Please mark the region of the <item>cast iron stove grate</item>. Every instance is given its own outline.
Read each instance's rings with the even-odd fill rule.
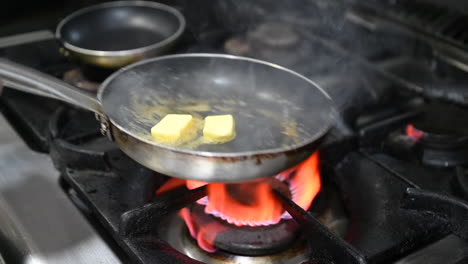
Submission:
[[[468,209],[464,203],[444,195],[440,191],[416,184],[417,180],[409,178],[405,174],[398,171],[406,168],[401,162],[387,155],[352,152],[338,165],[328,165],[323,167],[323,177],[332,180],[325,185],[338,187],[348,213],[349,226],[343,239],[320,221],[313,205],[309,212],[304,211],[287,198],[278,193],[285,207],[299,225],[302,238],[312,250],[307,257],[309,263],[383,263],[395,260],[422,246],[438,240],[451,233],[466,237],[466,232],[460,224]],[[159,196],[154,196],[154,191],[166,181],[168,177],[155,173],[136,164],[117,149],[101,141],[93,116],[85,112],[63,108],[56,113],[50,127],[52,131],[51,154],[55,163],[62,173],[66,188],[74,191],[92,214],[136,263],[200,263],[175,249],[161,234],[161,229],[165,229],[171,216],[184,207],[206,195],[204,187],[189,191],[183,187]],[[326,145],[322,152],[325,165],[328,153],[334,153],[332,143],[328,150]],[[75,137],[73,131],[78,127],[87,132]],[[325,195],[330,188],[323,188],[320,195]],[[413,171],[422,178],[424,171]]]

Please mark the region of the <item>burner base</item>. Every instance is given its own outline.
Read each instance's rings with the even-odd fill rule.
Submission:
[[[161,235],[169,239],[166,241],[172,246],[189,257],[205,263],[219,264],[228,263],[272,263],[295,264],[302,263],[308,260],[310,255],[310,249],[302,239],[298,239],[286,249],[280,252],[274,254],[263,256],[244,256],[234,254],[220,250],[214,253],[210,253],[205,251],[198,246],[196,240],[192,239],[182,219],[175,214],[166,223],[171,223],[171,227],[164,230],[166,233]]]

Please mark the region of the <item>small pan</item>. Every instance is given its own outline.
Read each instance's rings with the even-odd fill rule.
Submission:
[[[50,96],[95,112],[101,121],[102,130],[129,156],[146,167],[173,177],[211,182],[238,182],[274,175],[303,161],[315,151],[319,142],[334,122],[335,111],[330,97],[316,84],[295,72],[273,64],[253,59],[219,54],[182,54],[154,58],[130,65],[116,72],[103,82],[98,93],[98,99],[55,78],[6,60],[0,60],[0,80],[18,89],[32,92],[27,87],[40,90]],[[203,120],[204,116],[220,114],[232,114],[236,122],[236,139],[224,144],[202,144],[196,139],[183,145],[169,146],[154,141],[150,134],[150,128],[168,113],[183,114],[192,114],[196,120]]]
[[[56,30],[56,37],[63,45],[63,54],[82,61],[90,65],[107,68],[119,68],[142,59],[163,54],[171,49],[184,31],[186,22],[182,14],[172,7],[154,2],[136,1],[116,1],[90,6],[72,13],[60,22]]]

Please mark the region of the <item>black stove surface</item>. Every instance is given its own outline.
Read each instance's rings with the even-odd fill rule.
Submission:
[[[424,263],[463,263],[468,260],[468,230],[464,224],[468,213],[467,146],[463,144],[467,130],[458,131],[460,120],[431,125],[434,113],[456,112],[458,116],[468,113],[468,109],[456,107],[438,100],[423,99],[387,79],[357,56],[376,62],[394,61],[395,56],[407,58],[418,44],[405,37],[393,36],[379,37],[337,19],[345,13],[332,5],[332,1],[318,2],[321,9],[331,9],[335,15],[302,20],[290,18],[307,11],[287,12],[280,17],[272,15],[258,22],[248,15],[249,27],[233,26],[233,17],[221,17],[217,28],[209,28],[206,23],[189,25],[188,34],[176,52],[223,52],[254,57],[278,63],[302,73],[322,86],[335,100],[341,117],[321,147],[321,173],[324,187],[307,213],[282,194],[276,194],[298,225],[301,234],[293,247],[295,254],[287,250],[274,255],[268,260],[274,263]],[[156,196],[155,191],[170,178],[149,170],[131,160],[99,132],[99,124],[92,114],[54,100],[26,94],[5,88],[0,95],[0,109],[11,124],[33,150],[49,153],[56,167],[62,174],[62,186],[76,204],[95,222],[96,228],[110,235],[135,263],[229,263],[240,259],[230,254],[219,254],[214,258],[196,248],[175,213],[207,194],[203,187],[190,191],[184,188]],[[80,66],[61,57],[56,41],[48,40],[0,49],[0,55],[62,78],[65,73]],[[340,32],[346,31],[364,35],[354,44]],[[335,20],[330,28],[315,27],[322,19]],[[199,21],[205,10],[198,15],[186,13],[189,22]],[[264,14],[264,9],[252,7],[253,13]],[[230,9],[231,2],[227,1],[220,9]],[[242,3],[233,12],[244,13]],[[187,237],[186,241],[174,241],[174,237]],[[249,258],[250,262],[266,260],[261,258]],[[331,207],[343,208],[334,212]],[[405,48],[400,48],[401,43],[406,43]]]

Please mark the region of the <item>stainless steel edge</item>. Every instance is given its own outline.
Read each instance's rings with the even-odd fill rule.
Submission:
[[[35,153],[30,150],[8,124],[0,114],[0,250],[6,264],[52,264],[85,263],[117,264],[122,263],[111,249],[68,198],[58,183],[59,174],[54,168],[48,155]]]
[[[27,85],[25,85],[19,82],[12,82],[8,80],[3,80],[2,83],[4,87],[11,87],[21,91],[46,97],[57,99],[57,98],[55,95],[43,92],[41,90],[34,88],[31,87]]]

